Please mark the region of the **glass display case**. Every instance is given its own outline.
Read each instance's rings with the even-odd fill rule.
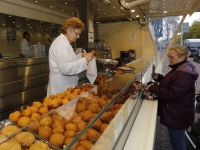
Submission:
[[[75,98],[67,100],[66,96],[69,91],[74,89],[67,89],[65,92],[65,104],[59,106],[59,107],[52,109],[54,105],[58,104],[58,98],[56,103],[50,102],[49,106],[51,106],[48,113],[30,123],[23,128],[32,133],[39,139],[53,146],[53,149],[61,150],[62,149],[66,150],[70,149],[72,150],[87,149],[96,150],[103,149],[107,150],[114,149],[122,149],[123,146],[130,130],[133,125],[143,99],[142,97],[144,88],[143,84],[139,84],[147,69],[151,66],[152,62],[151,60],[144,60],[140,59],[128,64],[136,69],[129,71],[122,71],[106,81],[98,85],[93,86],[93,88],[82,94],[78,94]],[[75,92],[79,92],[77,88]],[[59,97],[62,94],[58,93]]]

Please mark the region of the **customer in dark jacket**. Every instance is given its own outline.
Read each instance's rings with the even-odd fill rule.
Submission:
[[[151,85],[147,87],[147,91],[157,94],[159,98],[158,101],[158,112],[160,116],[160,120],[161,124],[167,126],[171,144],[174,150],[186,150],[185,141],[185,130],[193,124],[194,120],[194,116],[195,88],[195,82],[198,78],[198,74],[195,67],[191,62],[187,61],[187,57],[189,56],[189,51],[186,47],[180,46],[172,47],[169,51],[168,57],[169,63],[169,67],[173,69],[164,77],[160,74],[154,74],[153,79],[161,84],[155,85]]]

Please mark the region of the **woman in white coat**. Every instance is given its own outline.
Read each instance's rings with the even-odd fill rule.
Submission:
[[[84,24],[83,23],[80,19],[76,18],[69,18],[71,19],[67,19],[65,23],[61,26],[61,34],[55,39],[51,45],[49,52],[49,68],[50,66],[49,83],[48,87],[47,96],[48,96],[52,94],[57,94],[63,92],[69,87],[75,87],[78,83],[78,74],[82,72],[87,69],[87,65],[89,61],[93,59],[94,57],[92,53],[81,53],[77,55],[75,53],[70,43],[74,42],[79,38],[81,33],[85,28]]]

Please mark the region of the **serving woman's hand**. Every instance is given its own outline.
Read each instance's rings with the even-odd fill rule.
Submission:
[[[82,55],[87,61],[87,62],[91,61],[94,57],[95,56],[91,53],[83,53]]]

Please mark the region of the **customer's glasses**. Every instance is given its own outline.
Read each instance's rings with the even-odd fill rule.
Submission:
[[[167,53],[167,57],[171,59],[175,58],[174,57],[168,54]]]
[[[78,35],[80,38],[80,34],[82,33],[78,33],[74,30],[73,30],[77,37]]]

